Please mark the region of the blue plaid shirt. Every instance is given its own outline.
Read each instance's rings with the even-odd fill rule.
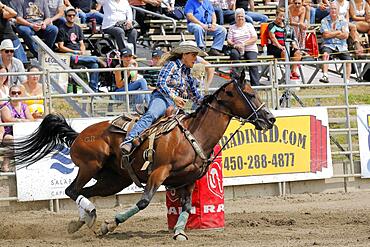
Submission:
[[[165,96],[169,96],[170,98],[174,98],[175,96],[179,96],[186,99],[188,98],[192,99],[192,101],[197,103],[202,97],[197,88],[197,81],[190,73],[190,68],[188,68],[182,63],[180,59],[174,61],[170,61],[164,65],[159,74],[157,85],[158,90]]]
[[[339,30],[343,32],[343,31],[348,33],[349,32],[348,23],[346,20],[339,19],[339,16],[335,22],[333,22],[329,14],[328,16],[324,18],[321,22],[321,28],[320,30],[322,34],[326,31],[334,31]],[[336,50],[341,52],[346,51],[348,51],[347,43],[347,39],[330,38],[328,39],[322,38],[323,42],[321,47],[328,47],[332,49],[332,50]]]

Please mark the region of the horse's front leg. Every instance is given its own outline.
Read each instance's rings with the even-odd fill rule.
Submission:
[[[115,230],[119,224],[124,222],[137,213],[141,210],[145,209],[149,204],[155,193],[163,182],[169,176],[171,165],[163,165],[156,169],[152,172],[145,187],[144,192],[140,200],[134,205],[128,209],[124,212],[118,213],[113,221],[106,220],[101,226],[101,232],[103,235]]]
[[[174,228],[174,234],[173,238],[176,240],[180,240],[180,241],[184,240],[188,240],[188,238],[184,230],[191,210],[192,204],[192,193],[194,189],[195,183],[192,184],[178,190],[178,192],[180,196],[180,200],[182,207],[182,211],[179,216],[176,224]]]

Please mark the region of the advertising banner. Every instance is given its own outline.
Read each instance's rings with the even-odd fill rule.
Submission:
[[[46,157],[35,163],[25,168],[21,168],[21,164],[16,168],[17,193],[19,201],[26,201],[43,200],[69,198],[65,194],[65,190],[73,181],[76,177],[78,172],[78,167],[73,164],[69,155],[69,147],[64,147],[61,152],[56,150]],[[30,134],[39,126],[40,122],[36,122],[16,123],[14,126],[14,135],[16,139]],[[112,119],[110,118],[91,118],[87,119],[74,119],[70,121],[72,128],[78,132],[80,132],[85,128],[95,123]],[[130,186],[119,193],[130,193],[142,191],[142,189],[134,185]],[[85,186],[90,186],[95,183],[94,178]]]
[[[241,123],[232,120],[220,142],[220,146],[226,145],[223,151],[222,159],[223,161],[223,173],[225,178],[225,185],[236,184],[242,184],[263,183],[287,181],[328,178],[332,176],[333,172],[331,161],[330,145],[328,141],[329,137],[328,128],[328,117],[326,108],[317,107],[313,108],[305,108],[274,111],[273,112],[277,119],[275,125],[271,130],[265,131],[256,130],[252,124],[247,124],[240,129],[232,139],[226,144],[227,141],[237,129]]]
[[[358,127],[359,147],[360,152],[361,170],[361,176],[364,178],[370,178],[370,106],[359,106],[357,109],[357,123]]]
[[[197,181],[196,181],[194,190],[192,196],[192,208],[186,225],[186,229],[211,229],[209,228],[217,229],[224,228],[225,219],[224,218],[224,196],[221,152],[209,167],[207,174]],[[171,231],[176,224],[180,213],[182,210],[180,199],[175,189],[167,191],[166,195],[167,217],[168,227]],[[220,147],[217,145],[213,151],[218,154]]]

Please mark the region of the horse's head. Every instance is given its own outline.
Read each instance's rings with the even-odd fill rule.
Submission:
[[[238,78],[232,80],[232,81],[221,88],[217,96],[217,100],[229,110],[230,114],[235,117],[239,117],[253,124],[259,130],[272,128],[276,119],[272,113],[268,109],[248,83],[246,83],[245,76],[245,71],[243,70]]]

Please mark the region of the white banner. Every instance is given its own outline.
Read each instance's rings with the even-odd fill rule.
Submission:
[[[54,152],[41,160],[29,166],[28,168],[16,169],[18,197],[19,201],[45,200],[67,198],[64,191],[70,185],[77,175],[78,169],[72,162],[69,155],[69,148],[65,147],[62,151]],[[285,173],[279,174],[265,175],[261,174],[257,175],[243,175],[231,177],[224,177],[224,186],[235,185],[278,182],[283,181],[291,181],[328,178],[332,176],[333,172],[329,141],[325,141],[327,142],[325,158],[325,165],[321,166],[317,165],[308,167],[308,170],[289,174]],[[326,108],[320,107],[314,108],[305,108],[273,111],[274,115],[279,117],[286,116],[304,116],[315,120],[320,128],[326,128],[326,132],[314,132],[317,134],[326,135],[325,140],[329,140],[328,117]],[[38,126],[41,122],[29,122],[27,123],[17,123],[14,127],[14,132],[15,138],[23,137],[32,133]],[[95,123],[109,119],[111,118],[90,118],[88,119],[71,119],[69,121],[73,129],[80,133],[85,128]],[[129,187],[121,191],[119,194],[125,194],[139,192],[143,190],[133,184]],[[307,139],[307,145],[309,141],[312,150],[313,139]],[[95,181],[90,181],[86,186],[90,186]],[[226,171],[224,166],[223,172],[225,176]],[[163,191],[165,187],[161,186],[160,190]],[[292,121],[290,125],[296,124]],[[255,154],[250,152],[251,155]]]
[[[361,170],[361,176],[364,178],[370,178],[370,106],[359,106],[357,109],[357,123],[358,127],[359,147],[360,152]]]

